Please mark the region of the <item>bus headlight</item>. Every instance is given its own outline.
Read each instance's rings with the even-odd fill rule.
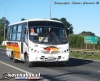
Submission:
[[[30,51],[34,53],[39,53],[39,51],[37,50],[32,49],[34,48],[30,48]]]
[[[33,47],[32,49],[31,47],[31,51],[34,51]]]
[[[65,50],[63,50],[62,53],[65,53],[69,51],[69,49]]]
[[[62,52],[62,53],[66,53],[66,50],[65,50],[63,51]]]
[[[29,51],[32,52],[35,50],[33,48],[29,48]]]
[[[38,50],[34,50],[34,53],[39,53],[39,51]]]
[[[66,50],[64,50],[64,53],[66,53]]]

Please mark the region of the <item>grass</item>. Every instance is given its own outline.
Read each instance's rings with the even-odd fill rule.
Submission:
[[[100,54],[85,54],[75,53],[71,53],[70,56],[73,57],[78,58],[82,58],[94,60],[99,60],[100,62]]]

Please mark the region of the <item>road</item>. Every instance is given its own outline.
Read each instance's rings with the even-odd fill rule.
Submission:
[[[14,74],[19,74],[23,73],[21,74],[28,72],[35,74],[41,73],[41,79],[38,81],[100,81],[100,62],[87,60],[80,59],[70,58],[69,63],[65,65],[67,66],[63,67],[59,67],[55,64],[51,64],[39,63],[35,64],[34,66],[30,68],[26,67],[26,66],[23,62],[15,63],[14,63],[10,60],[9,59],[6,54],[6,51],[4,49],[0,49],[0,76],[2,76],[2,74],[6,72],[10,72]],[[13,78],[9,81],[14,81],[14,78]],[[26,80],[24,81],[28,81],[30,80]],[[1,81],[3,81],[2,79]],[[20,79],[19,81],[21,81]]]

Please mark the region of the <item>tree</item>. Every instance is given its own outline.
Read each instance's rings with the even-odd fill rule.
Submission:
[[[4,24],[0,24],[0,45],[3,40],[4,32]]]
[[[6,32],[7,26],[11,23],[4,17],[3,16],[0,20],[0,44],[3,40],[4,32],[4,26],[5,28],[5,36],[6,38],[7,30]]]
[[[4,29],[4,25],[2,24],[0,24],[0,37],[3,36]]]
[[[58,20],[59,22],[59,19],[55,18],[50,18],[53,20]]]
[[[89,31],[87,32],[88,31],[84,31],[80,33],[79,34],[79,35],[88,36],[95,36],[95,34]]]
[[[64,25],[66,29],[68,35],[69,34],[73,34],[73,28],[72,24],[69,23],[66,19],[67,18],[62,18],[60,19],[56,18],[52,18],[52,20],[56,20],[61,21]]]
[[[1,20],[0,18],[0,24],[4,24],[6,28],[10,23],[5,17],[4,18],[3,16]]]
[[[23,21],[27,19],[23,18],[20,20]]]

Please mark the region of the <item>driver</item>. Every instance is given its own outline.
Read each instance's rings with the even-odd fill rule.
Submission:
[[[30,28],[30,39],[33,40],[34,40],[34,35],[35,37],[39,35],[36,33],[35,34],[34,28]]]

